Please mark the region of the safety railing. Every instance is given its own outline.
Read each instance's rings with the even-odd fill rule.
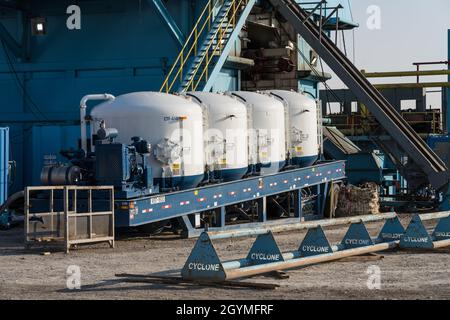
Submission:
[[[240,7],[248,1],[246,0],[209,0],[200,15],[184,45],[167,75],[160,89],[160,92],[172,92],[178,89],[176,84],[180,85],[185,81],[189,82],[185,88],[191,87],[196,89],[200,80],[209,76],[208,69],[214,55],[220,54],[228,33],[235,26],[238,11]],[[196,57],[200,58],[192,68],[194,69],[190,71],[191,63]],[[217,26],[217,30],[211,35],[210,34],[214,26]],[[201,77],[197,79],[195,78],[202,69]],[[221,9],[227,4],[227,8],[225,12]],[[220,7],[218,13],[213,8]],[[221,14],[217,19],[217,13]],[[186,80],[186,75],[190,76]]]
[[[332,119],[330,125],[334,126],[344,134],[354,136],[373,134],[380,126],[380,125],[372,115],[365,116],[361,115],[332,114],[325,117]],[[410,126],[414,128],[418,134],[442,134],[442,116],[440,112],[432,111],[430,112],[401,112],[402,116]]]
[[[25,192],[25,249],[38,245],[56,248],[63,247],[67,253],[71,247],[80,244],[107,242],[114,248],[114,188],[110,186],[44,186],[40,187],[26,187]]]
[[[194,71],[190,79],[185,87],[185,90],[191,89],[192,91],[196,91],[200,83],[207,80],[209,76],[209,67],[212,61],[215,56],[220,56],[222,52],[222,49],[226,42],[228,33],[236,27],[237,15],[243,5],[247,4],[247,0],[234,0],[226,12],[226,13],[219,23],[220,26],[209,43],[206,49],[206,54],[202,56],[202,58],[196,66]],[[201,69],[203,70],[199,76],[197,76]],[[212,53],[208,53],[211,49]],[[225,27],[222,26],[226,23]]]
[[[169,93],[172,89],[178,77],[183,82],[183,71],[189,58],[196,56],[198,53],[198,42],[210,31],[214,16],[214,8],[219,4],[224,2],[224,0],[209,0],[202,11],[192,30],[169,72],[166,77],[159,91]]]

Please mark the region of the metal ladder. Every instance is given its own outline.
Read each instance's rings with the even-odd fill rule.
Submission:
[[[439,189],[445,186],[450,181],[450,173],[444,162],[433,152],[423,140],[410,126],[387,100],[382,95],[364,76],[322,30],[321,25],[317,25],[312,19],[314,12],[307,12],[294,1],[290,0],[269,0],[275,8],[309,44],[324,60],[336,74],[368,109],[378,121],[391,138],[396,147],[403,151],[414,164],[416,169],[423,174],[423,180],[420,184],[430,183],[434,188]]]
[[[160,92],[210,91],[217,75],[223,66],[256,0],[210,0],[204,8],[191,33],[185,43],[161,87]],[[213,9],[219,7],[219,11]]]

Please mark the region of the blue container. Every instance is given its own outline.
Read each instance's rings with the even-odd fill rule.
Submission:
[[[4,203],[8,196],[8,175],[9,169],[8,171],[9,161],[9,128],[0,128],[0,205]]]

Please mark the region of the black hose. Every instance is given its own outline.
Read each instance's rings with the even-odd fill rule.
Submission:
[[[0,212],[2,212],[6,209],[13,203],[21,198],[24,198],[24,191],[19,191],[10,196],[0,207]]]

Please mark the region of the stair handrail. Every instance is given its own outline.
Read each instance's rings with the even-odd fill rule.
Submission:
[[[186,63],[194,48],[196,52],[197,50],[197,45],[199,37],[204,30],[207,24],[209,24],[209,30],[210,28],[210,23],[213,16],[213,8],[217,6],[217,4],[224,0],[209,0],[202,11],[185,43],[167,75],[160,89],[160,92],[164,92],[164,88],[166,93],[169,93],[173,86],[176,80],[182,71]],[[186,55],[184,55],[185,50],[187,47],[193,36],[195,36],[194,41],[191,46],[190,49]],[[176,66],[180,63],[180,65],[177,72],[173,78],[172,82],[168,85]],[[204,18],[207,12],[207,19],[204,20],[202,27],[198,31],[198,27]]]
[[[210,50],[211,46],[216,39],[220,29],[223,29],[218,39],[217,44],[214,49],[212,53],[208,56],[207,54],[204,55],[196,67],[189,81],[186,86],[186,89],[191,86],[193,92],[196,90],[201,80],[207,73],[210,63],[218,49],[223,38],[233,21],[234,25],[236,16],[242,4],[246,2],[246,0],[239,0],[239,3],[236,5],[237,0],[233,0],[233,2],[220,22],[221,25],[228,18],[228,23],[226,27],[222,28],[218,28],[213,37],[209,43],[206,52]],[[196,82],[195,87],[194,84],[195,77],[201,66],[206,57],[207,58],[206,65],[203,70],[199,78]],[[229,13],[232,8],[234,8],[234,11],[231,17],[227,17]]]

